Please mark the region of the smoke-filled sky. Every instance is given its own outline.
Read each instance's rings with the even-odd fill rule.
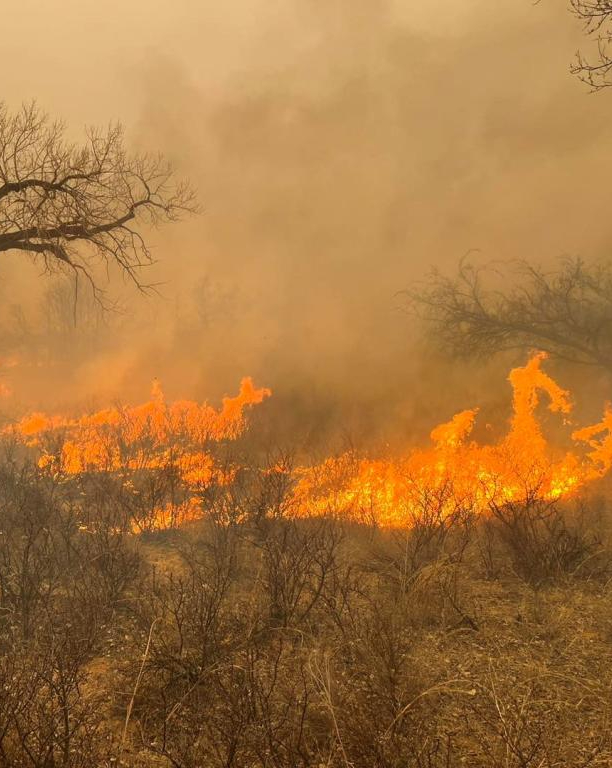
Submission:
[[[429,364],[416,361],[413,320],[402,310],[401,292],[436,266],[451,269],[468,250],[477,249],[480,260],[526,258],[546,263],[563,254],[597,257],[606,253],[610,236],[609,189],[612,167],[612,93],[590,94],[569,72],[569,63],[584,39],[580,26],[560,1],[458,0],[238,0],[226,4],[204,0],[22,0],[3,9],[2,96],[12,108],[33,97],[52,115],[65,118],[74,136],[85,125],[121,119],[133,147],[162,150],[198,188],[204,215],[154,234],[156,265],[150,279],[163,281],[162,297],[144,300],[120,281],[109,287],[123,302],[125,313],[110,318],[102,345],[71,362],[70,377],[83,397],[134,395],[158,375],[175,395],[214,396],[233,389],[242,374],[250,374],[284,398],[342,401],[357,410],[372,408],[373,401],[393,401],[404,422],[427,409]],[[9,257],[3,273],[5,294],[30,312],[36,296],[50,287],[17,257]]]

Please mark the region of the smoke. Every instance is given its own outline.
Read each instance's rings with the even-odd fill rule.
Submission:
[[[371,435],[386,434],[391,422],[404,434],[472,404],[483,379],[440,361],[418,339],[413,319],[403,310],[402,290],[425,277],[432,267],[450,268],[469,250],[478,248],[481,260],[527,258],[544,264],[565,253],[596,257],[605,254],[611,230],[607,191],[612,163],[609,94],[591,96],[568,74],[568,67],[582,32],[563,6],[553,3],[452,1],[415,4],[389,0],[293,0],[284,3],[246,0],[224,5],[183,0],[173,3],[66,2],[62,18],[45,4],[24,0],[8,24],[23,32],[26,15],[37,44],[7,89],[12,104],[35,95],[45,107],[78,125],[123,117],[135,147],[162,150],[199,189],[205,215],[152,235],[157,262],[149,281],[159,283],[160,296],[146,300],[116,280],[110,288],[124,310],[89,329],[88,341],[51,375],[52,393],[38,382],[26,396],[57,402],[94,397],[139,397],[157,375],[173,396],[216,397],[233,389],[244,373],[274,390],[276,401],[286,406],[279,420],[291,431],[305,414],[324,431],[333,414]],[[10,259],[11,303],[29,316],[39,311],[47,287]],[[19,36],[8,34],[12,41],[0,57],[10,59]]]

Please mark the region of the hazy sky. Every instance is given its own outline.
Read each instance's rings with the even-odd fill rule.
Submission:
[[[128,0],[21,0],[4,10],[2,56],[5,74],[3,85],[4,96],[14,102],[33,95],[67,117],[81,122],[106,121],[111,114],[129,122],[139,107],[138,79],[150,56],[163,55],[185,66],[194,82],[220,96],[227,85],[255,70],[273,72],[312,52],[324,39],[320,24],[346,28],[347,34],[365,16],[384,18],[420,33],[454,37],[463,35],[487,3],[433,0],[424,3],[400,2],[360,2],[269,0],[240,0],[228,3],[208,2],[204,0]]]
[[[451,268],[466,251],[479,248],[481,260],[523,258],[547,262],[565,253],[594,257],[607,253],[610,238],[609,185],[612,169],[612,93],[591,94],[569,74],[569,63],[583,39],[579,25],[561,2],[446,0],[241,0],[226,3],[179,0],[21,0],[3,11],[2,94],[12,107],[34,96],[51,114],[65,117],[75,135],[83,125],[121,118],[134,145],[163,150],[197,185],[206,214],[154,236],[159,264],[153,274],[166,282],[163,301],[144,305],[125,286],[115,286],[130,308],[108,356],[79,366],[77,378],[88,391],[99,387],[101,366],[117,388],[141,386],[155,374],[186,394],[230,389],[239,376],[249,372],[279,392],[302,383],[358,401],[366,395],[409,400],[414,374],[409,339],[412,321],[398,310],[398,293],[435,265]]]

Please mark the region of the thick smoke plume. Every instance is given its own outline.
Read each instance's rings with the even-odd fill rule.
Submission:
[[[160,295],[144,298],[114,276],[108,290],[119,310],[103,317],[82,294],[75,313],[70,285],[51,282],[17,256],[0,264],[3,333],[0,354],[18,363],[4,371],[16,411],[25,402],[51,406],[142,397],[157,376],[171,395],[215,398],[231,390],[245,373],[273,391],[288,432],[308,414],[309,430],[325,430],[332,416],[372,437],[389,433],[386,426],[425,428],[467,404],[481,381],[440,363],[416,337],[413,319],[404,311],[401,291],[435,267],[450,267],[472,248],[482,260],[525,258],[547,263],[565,253],[596,257],[605,254],[610,234],[608,189],[612,160],[609,120],[612,104],[607,94],[591,97],[567,71],[582,32],[563,6],[554,3],[449,1],[421,5],[389,0],[295,0],[285,4],[246,0],[226,6],[184,0],[174,3],[64,2],[60,19],[57,6],[26,0],[11,11],[1,57],[9,107],[35,96],[50,113],[65,117],[76,137],[80,126],[120,118],[127,124],[133,146],[163,151],[198,186],[204,216],[153,236],[158,263],[149,274]],[[24,34],[29,41],[27,58],[20,52]]]

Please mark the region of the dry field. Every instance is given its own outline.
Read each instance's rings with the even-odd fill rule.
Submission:
[[[283,512],[291,490],[273,473],[254,472],[208,496],[206,517],[170,530],[136,534],[115,477],[91,473],[66,482],[18,458],[18,452],[6,452],[0,467],[0,641],[1,645],[0,764],[10,766],[307,767],[504,766],[604,766],[612,763],[612,552],[607,524],[608,508],[594,496],[565,503],[532,499],[491,508],[486,516],[458,506],[453,515],[441,514],[441,498],[433,493],[411,528],[391,529],[331,517],[289,519]]]

